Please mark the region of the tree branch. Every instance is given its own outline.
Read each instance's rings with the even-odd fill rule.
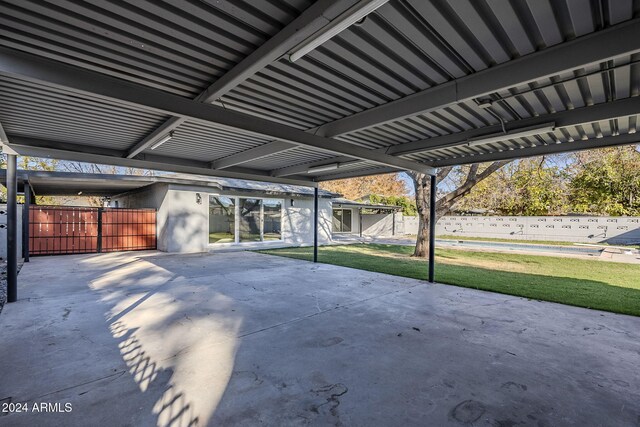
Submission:
[[[496,161],[491,164],[481,172],[477,173],[479,165],[475,164],[472,165],[465,181],[461,186],[442,197],[437,203],[437,209],[447,211],[460,199],[471,191],[473,187],[496,171],[513,160],[505,160],[503,161]]]

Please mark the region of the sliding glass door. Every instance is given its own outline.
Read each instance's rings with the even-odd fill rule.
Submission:
[[[282,239],[281,231],[282,215],[282,201],[277,199],[263,199],[263,206],[264,219],[263,224],[263,241],[278,241]]]
[[[220,196],[210,196],[209,203],[209,243],[231,243],[235,242],[235,198]]]
[[[240,212],[239,221],[239,242],[254,242],[262,240],[261,235],[261,215],[262,201],[261,199],[247,198],[240,198],[239,201]]]
[[[210,196],[209,217],[209,244],[230,243],[261,242],[266,241],[282,241],[282,233],[281,229],[283,209],[283,202],[279,199],[253,198],[226,196]]]
[[[351,232],[352,228],[352,209],[333,209],[332,230],[335,233],[347,233]]]

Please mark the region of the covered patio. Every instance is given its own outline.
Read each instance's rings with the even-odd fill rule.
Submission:
[[[72,413],[14,413],[0,417],[0,425],[29,425],[56,422],[67,425],[174,425],[238,424],[433,425],[636,425],[640,414],[638,318],[628,317],[435,284],[434,239],[437,174],[442,168],[636,143],[640,105],[640,2],[632,1],[259,0],[191,1],[8,0],[0,2],[0,142],[7,159],[7,261],[8,303],[0,317],[0,401],[72,403]],[[314,187],[314,244],[317,260],[318,184],[326,180],[408,171],[419,173],[431,191],[431,256],[422,281],[248,253],[167,256],[156,252],[33,258],[17,276],[17,157],[30,156]]]
[[[16,157],[22,155],[312,186],[327,180],[404,171],[431,176],[431,224],[435,224],[435,178],[438,168],[636,143],[640,94],[640,24],[638,3],[630,1],[459,2],[404,0],[305,0],[139,3],[65,1],[57,4],[29,0],[1,2],[4,31],[0,36],[0,141],[7,156],[8,281],[10,302],[17,299]],[[427,277],[432,283],[435,278],[431,258]]]
[[[0,317],[1,397],[13,402],[71,403],[71,413],[14,413],[0,417],[0,425],[28,426],[58,423],[68,426],[95,425],[404,425],[636,425],[640,411],[640,374],[636,366],[640,355],[639,318],[442,285],[425,286],[421,281],[254,253],[243,253],[243,263],[237,263],[237,254],[197,255],[169,255],[156,252],[122,253],[33,258],[21,271],[21,301],[7,306]]]

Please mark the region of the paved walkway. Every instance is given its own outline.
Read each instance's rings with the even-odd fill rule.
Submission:
[[[640,318],[619,315],[361,271],[253,253],[232,253],[205,255],[171,255],[149,252],[34,258],[20,272],[19,302],[7,305],[0,318],[0,401],[27,404],[30,412],[0,416],[0,426],[63,425],[67,426],[312,425],[379,426],[482,426],[571,426],[638,426],[640,408]],[[33,404],[51,404],[47,409],[72,410],[65,413],[33,413]]]

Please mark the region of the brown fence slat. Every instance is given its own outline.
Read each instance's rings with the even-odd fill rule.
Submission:
[[[107,252],[156,249],[157,245],[156,236],[156,211],[151,209],[96,208],[86,207],[45,206],[31,205],[29,213],[29,255],[79,254],[86,253],[96,253],[100,246],[98,240],[101,234],[102,252]],[[99,210],[102,210],[102,230],[99,229]]]

